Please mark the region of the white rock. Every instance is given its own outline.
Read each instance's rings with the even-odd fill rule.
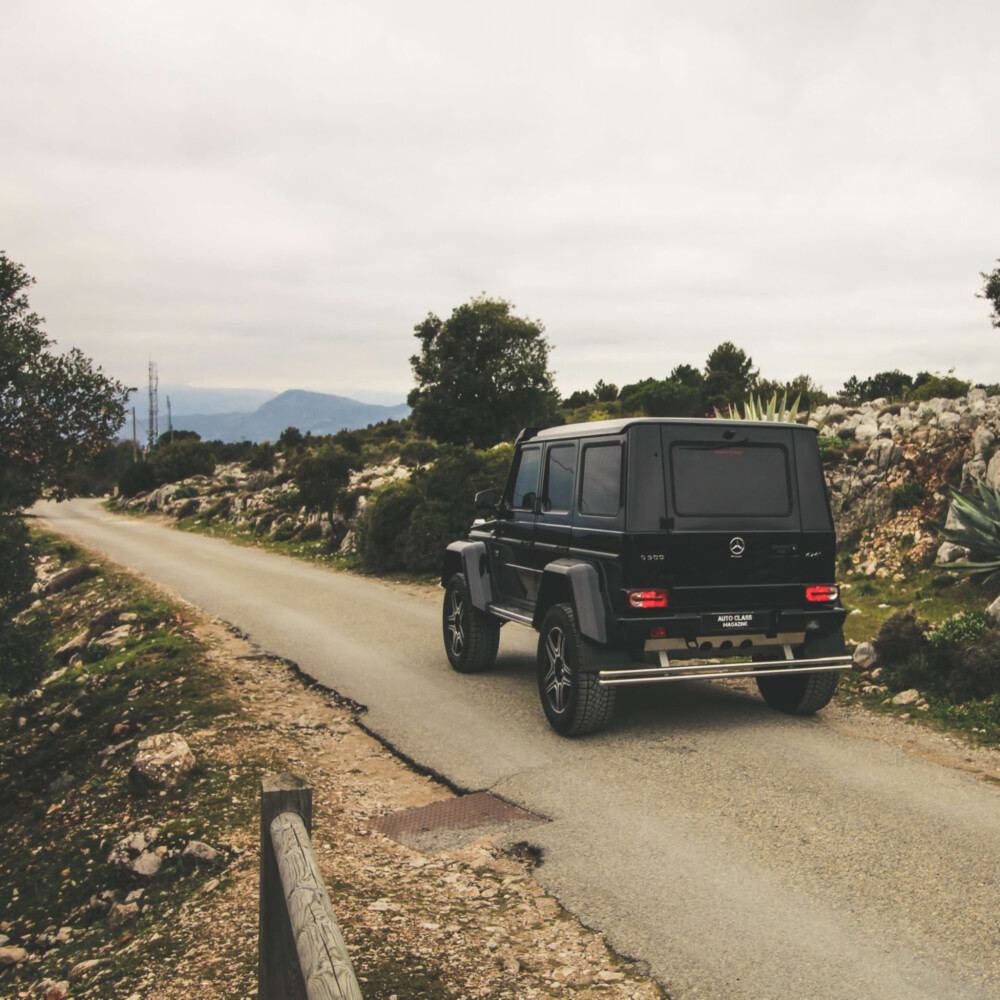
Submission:
[[[967,559],[970,553],[968,549],[962,546],[949,542],[945,542],[939,547],[936,558],[936,562],[940,564],[944,564]]]
[[[853,663],[856,667],[865,670],[869,669],[876,661],[876,653],[872,644],[867,642],[859,644],[855,649],[852,657]]]
[[[920,693],[915,689],[908,689],[897,694],[891,700],[893,705],[900,706],[904,706],[915,705],[920,699]]]
[[[986,613],[991,616],[999,622],[1000,622],[1000,595],[986,608]]]

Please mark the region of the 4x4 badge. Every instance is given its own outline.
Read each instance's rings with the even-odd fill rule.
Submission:
[[[737,558],[742,556],[745,550],[746,546],[744,539],[738,536],[734,536],[730,541],[729,548],[732,556]]]

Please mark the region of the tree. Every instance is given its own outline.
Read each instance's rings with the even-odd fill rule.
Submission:
[[[76,348],[62,355],[49,352],[52,342],[42,330],[42,319],[30,310],[26,290],[34,281],[20,264],[13,262],[0,250],[0,512],[10,513],[31,505],[45,493],[59,499],[70,495],[69,479],[74,465],[95,455],[122,426],[129,389],[107,376]]]
[[[636,383],[623,387],[620,395],[623,411],[641,411],[644,415],[652,417],[683,416],[701,415],[701,393],[698,389],[670,379],[664,380],[649,378]]]
[[[691,388],[702,389],[704,382],[704,377],[700,371],[691,365],[685,364],[678,364],[671,372],[669,376],[669,380]]]
[[[618,397],[618,386],[613,383],[606,383],[601,378],[594,386],[593,393],[598,402],[614,402]]]
[[[753,367],[753,361],[743,350],[736,347],[732,342],[726,341],[715,348],[709,355],[705,365],[703,390],[707,409],[723,408],[745,398],[755,389],[759,373]]]
[[[317,510],[332,515],[338,496],[348,483],[351,470],[361,465],[360,457],[335,444],[330,444],[317,453],[303,458],[296,468],[293,477],[303,505],[311,510]]]
[[[443,321],[432,313],[414,329],[422,350],[410,359],[417,385],[408,396],[413,422],[418,432],[442,442],[487,447],[509,438],[526,425],[545,425],[553,419],[558,401],[548,367],[549,345],[543,335],[543,324],[514,316],[510,302],[480,296],[454,309],[450,317]]]
[[[993,309],[991,320],[993,327],[1000,328],[1000,267],[996,267],[989,275],[980,271],[980,275],[984,280],[984,285],[981,293],[977,293],[977,297],[988,300],[992,303]]]
[[[123,423],[128,389],[106,376],[78,350],[56,355],[49,350],[53,343],[42,330],[42,319],[30,309],[26,290],[34,281],[24,268],[0,250],[0,568],[5,583],[0,588],[0,688],[12,691],[29,686],[41,664],[37,638],[12,618],[28,598],[34,575],[26,528],[19,513],[46,493],[59,499],[71,496],[78,464],[97,456]]]

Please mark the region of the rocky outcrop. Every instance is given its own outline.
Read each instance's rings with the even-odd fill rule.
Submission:
[[[931,560],[954,561],[964,557],[965,549],[941,542],[937,528],[948,516],[952,488],[966,490],[977,477],[1000,487],[1000,450],[995,450],[1000,436],[1000,397],[987,397],[984,390],[972,390],[966,398],[890,404],[882,399],[850,409],[837,404],[820,407],[808,420],[819,429],[824,450],[831,505],[840,541],[857,552],[855,572],[883,575],[900,573],[907,563],[918,564]]]

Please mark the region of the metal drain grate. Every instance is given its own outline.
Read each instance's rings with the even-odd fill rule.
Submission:
[[[446,849],[466,843],[485,835],[514,833],[525,825],[546,822],[543,818],[503,801],[488,793],[478,792],[375,818],[370,823],[371,828],[409,846],[431,851]]]

